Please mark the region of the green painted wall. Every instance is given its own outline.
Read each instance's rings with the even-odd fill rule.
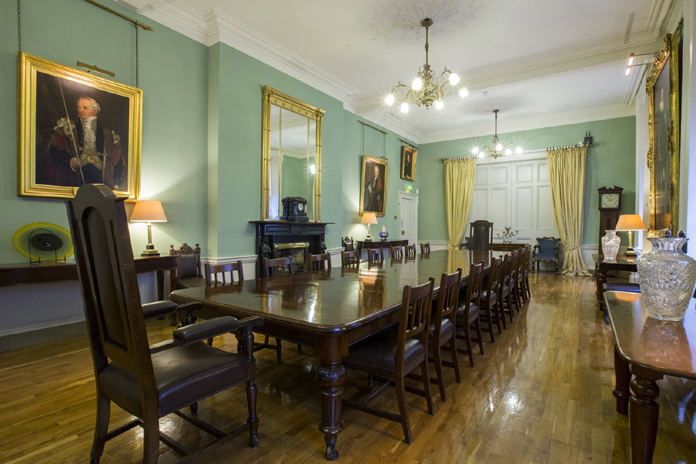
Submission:
[[[206,142],[207,118],[207,86],[208,51],[206,47],[148,19],[107,0],[108,6],[153,26],[154,32],[140,32],[140,86],[143,90],[142,199],[161,199],[169,222],[153,225],[153,241],[160,251],[167,251],[169,243],[196,242],[206,245],[207,213],[205,207],[207,187]],[[34,0],[22,3],[23,51],[73,68],[77,61],[93,64],[116,73],[116,81],[135,86],[135,36],[133,27],[127,22],[81,0]],[[49,222],[68,227],[65,205],[62,200],[17,197],[17,35],[16,2],[0,2],[0,104],[4,109],[0,114],[0,157],[4,165],[0,175],[0,209],[3,219],[0,223],[0,263],[20,262],[26,259],[12,247],[12,236],[19,227],[32,222]],[[140,251],[147,242],[144,224],[135,224],[131,227],[134,250]]]
[[[604,186],[615,185],[624,187],[621,213],[633,213],[635,202],[635,152],[636,148],[635,117],[620,118],[503,134],[502,139],[514,142],[528,150],[534,150],[552,146],[566,145],[582,139],[586,131],[590,131],[594,138],[594,146],[589,150],[588,155],[585,197],[584,244],[597,244],[599,220],[597,188]],[[444,157],[456,157],[469,155],[472,147],[484,143],[490,143],[491,136],[470,138],[426,144],[421,145],[418,157],[420,183],[419,240],[443,241],[447,239],[444,199],[444,165],[441,160]]]

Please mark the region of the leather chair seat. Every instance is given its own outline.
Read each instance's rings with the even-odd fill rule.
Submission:
[[[178,289],[182,289],[200,287],[208,285],[204,277],[188,277],[186,278],[181,278],[177,280],[177,285]]]
[[[343,364],[348,367],[358,367],[362,370],[382,372],[390,377],[394,377],[396,351],[398,335],[398,323],[397,325],[376,334],[350,347],[348,356],[343,359]],[[405,340],[404,367],[405,372],[409,372],[424,361],[426,348],[416,336]]]
[[[480,304],[482,308],[486,308],[486,304],[488,294],[488,290],[487,289],[482,291],[481,296]],[[490,302],[491,306],[495,306],[497,303],[497,293],[494,291],[491,292]]]
[[[445,318],[442,322],[440,333],[440,342],[441,344],[449,340],[454,332],[454,327],[452,323],[449,319]],[[435,331],[435,322],[433,321],[429,328],[429,340],[431,344],[432,342]]]
[[[637,293],[641,293],[640,285],[636,283],[616,282],[610,283],[604,283],[603,286],[604,291],[617,291]]]
[[[466,318],[469,324],[475,321],[479,315],[480,309],[477,305],[471,303],[468,314],[465,314],[466,308],[465,303],[461,303],[457,311],[457,318],[462,320]]]
[[[179,346],[155,353],[151,355],[158,398],[159,414],[162,417],[182,407],[223,390],[246,380],[248,371],[248,364],[243,355],[224,351],[200,342],[185,346]],[[103,391],[114,401],[131,414],[142,417],[140,394],[137,378],[133,372],[124,369],[112,362],[98,374],[99,383]]]

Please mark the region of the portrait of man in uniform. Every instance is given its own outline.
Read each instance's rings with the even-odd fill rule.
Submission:
[[[361,205],[360,212],[373,212],[378,216],[384,216],[386,207],[386,203],[387,165],[385,161],[364,155],[363,160],[363,171],[361,186]]]
[[[136,197],[138,188],[140,145],[141,90],[132,87],[22,53],[21,71],[32,79],[22,79],[20,99],[22,103],[20,114],[21,153],[19,194],[24,195],[58,197],[72,197],[77,188],[84,184],[101,183],[107,185],[119,196]]]

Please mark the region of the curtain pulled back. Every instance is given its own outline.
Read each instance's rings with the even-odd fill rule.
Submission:
[[[445,199],[448,239],[448,250],[453,250],[457,249],[466,228],[472,202],[473,190],[476,165],[476,158],[465,158],[467,159],[445,160]]]

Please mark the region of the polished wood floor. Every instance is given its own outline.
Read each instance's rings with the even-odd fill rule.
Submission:
[[[452,369],[446,369],[448,401],[443,403],[434,395],[435,417],[428,416],[423,398],[406,393],[415,443],[406,446],[399,424],[351,410],[343,411],[344,430],[339,436],[338,449],[341,463],[391,462],[398,463],[629,463],[628,418],[615,414],[613,391],[613,347],[610,329],[595,310],[593,279],[560,277],[550,274],[531,274],[533,298],[515,322],[494,344],[485,343],[485,355],[475,354],[476,368],[471,368],[462,356],[462,384],[454,383]],[[91,359],[85,336],[0,354],[0,463],[87,463],[92,440],[95,405]],[[317,427],[321,407],[313,374],[317,361],[305,352],[301,356],[289,345],[283,352],[283,364],[275,363],[275,353],[267,350],[258,353],[260,448],[251,451],[242,437],[213,445],[189,461],[207,463],[323,463],[324,440]],[[660,383],[660,420],[655,463],[696,463],[695,383],[668,377]],[[201,402],[199,416],[224,430],[231,430],[245,420],[243,388],[235,388]],[[135,463],[141,460],[142,432],[136,428],[107,443],[102,463]],[[161,430],[193,449],[201,449],[211,442],[211,438],[178,418],[170,416],[161,420]],[[165,321],[149,324],[152,343],[170,336],[171,329]],[[358,393],[365,384],[364,375],[348,371],[347,395]],[[383,394],[374,405],[397,411],[393,395]],[[112,407],[112,427],[129,421],[127,413]],[[160,463],[176,462],[179,456],[161,444]],[[236,349],[236,341],[230,336],[214,344],[230,350]]]

